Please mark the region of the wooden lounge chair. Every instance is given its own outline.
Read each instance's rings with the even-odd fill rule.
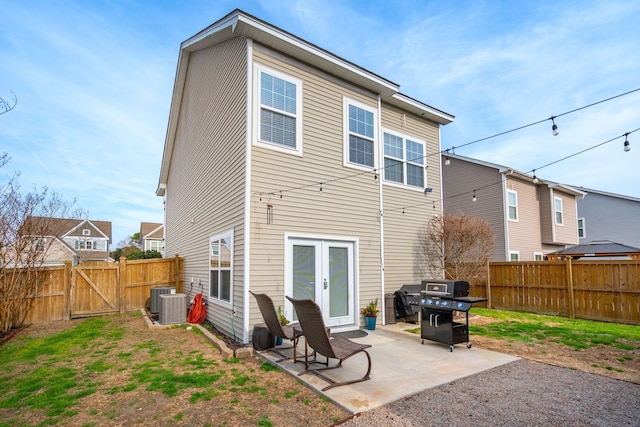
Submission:
[[[275,362],[278,363],[286,360],[293,359],[296,363],[296,349],[299,338],[302,334],[298,331],[294,331],[294,325],[289,324],[284,326],[280,324],[279,318],[272,300],[267,294],[260,294],[249,291],[256,299],[264,321],[271,334],[284,340],[284,339],[291,340],[294,344],[290,347],[282,347],[272,348],[267,350],[275,353],[283,357]],[[283,350],[288,350],[293,348],[293,356],[288,356],[280,351]]]
[[[328,362],[330,358],[339,360],[337,366],[327,366],[322,368],[310,369],[306,365],[306,370],[299,374],[312,373],[331,384],[321,390],[324,391],[334,387],[356,383],[370,379],[371,365],[371,358],[366,349],[372,346],[365,344],[360,344],[343,337],[338,337],[330,338],[322,316],[321,310],[315,302],[309,299],[303,300],[297,300],[287,296],[287,299],[292,302],[296,311],[306,342],[316,353],[326,357]],[[368,363],[366,374],[360,379],[339,382],[324,375],[320,371],[341,367],[343,361],[361,352],[366,355]]]

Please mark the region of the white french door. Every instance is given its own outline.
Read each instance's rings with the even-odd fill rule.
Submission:
[[[285,290],[287,295],[297,299],[312,299],[320,306],[327,327],[355,324],[355,300],[354,296],[355,284],[354,253],[354,243],[349,241],[340,241],[290,238],[287,242],[286,255],[286,261]],[[287,304],[288,318],[297,319],[291,305]]]

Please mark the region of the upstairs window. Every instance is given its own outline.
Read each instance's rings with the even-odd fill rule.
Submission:
[[[349,100],[345,100],[346,127],[347,143],[346,141],[347,152],[346,159],[349,164],[373,168],[375,164],[374,147],[375,149],[375,110],[361,104]]]
[[[563,206],[562,199],[558,197],[554,197],[555,219],[555,224],[558,225],[563,225]]]
[[[387,132],[384,132],[384,177],[386,181],[394,182],[420,188],[424,188],[426,184],[424,163],[425,165],[425,144],[421,142]]]
[[[90,229],[83,229],[82,231],[82,235],[85,236],[89,236],[90,234]]]
[[[257,112],[259,124],[257,131],[258,135],[258,142],[263,143],[271,147],[301,154],[301,88],[302,84],[300,80],[262,66],[256,66],[257,84],[259,88],[258,110]]]
[[[507,190],[508,200],[508,219],[512,221],[517,221],[518,219],[517,193],[517,192],[511,190]]]

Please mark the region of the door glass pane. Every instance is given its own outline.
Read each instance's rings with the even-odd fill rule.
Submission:
[[[315,246],[307,246],[293,245],[293,293],[292,297],[296,299],[310,299],[315,301],[315,278],[316,274],[315,265]],[[294,311],[294,320],[297,320],[297,316]]]
[[[329,263],[330,285],[329,289],[330,295],[330,317],[348,316],[348,294],[349,290],[348,283],[349,274],[348,267],[348,252],[347,248],[335,247],[329,247]]]

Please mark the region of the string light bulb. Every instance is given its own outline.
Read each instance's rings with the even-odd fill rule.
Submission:
[[[539,180],[536,175],[535,173],[535,169],[533,169],[533,183],[536,184],[540,181]]]
[[[552,125],[552,132],[553,136],[557,136],[559,133],[558,126],[556,125],[554,120],[555,116],[552,116],[551,119],[553,124]]]
[[[476,190],[474,189],[473,191],[472,202],[476,202],[477,201],[476,194]]]
[[[626,152],[630,151],[630,144],[628,140],[628,133],[625,133],[624,150]]]

